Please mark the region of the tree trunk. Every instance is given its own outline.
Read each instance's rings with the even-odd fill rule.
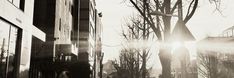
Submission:
[[[170,47],[165,46],[161,48],[160,47],[159,53],[159,57],[161,62],[162,68],[162,78],[171,78],[171,54],[170,50],[171,51]],[[165,27],[164,35],[164,39],[163,43],[168,43],[169,41],[170,36],[171,22],[171,17],[167,16],[164,16],[163,19]],[[170,8],[171,10],[170,4],[171,6],[171,0],[165,0],[164,4],[165,6],[165,14],[170,14]]]
[[[163,48],[160,48],[160,51],[159,56],[162,67],[162,78],[171,78],[171,56],[170,49],[165,47],[161,47]]]
[[[142,64],[143,71],[142,74],[142,78],[146,78],[147,71],[146,70],[146,58],[147,60],[146,54],[146,50],[143,51],[143,56],[142,60],[143,64],[142,62],[143,66]]]

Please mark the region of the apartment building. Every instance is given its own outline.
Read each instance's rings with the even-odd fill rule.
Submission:
[[[34,15],[33,23],[35,26],[41,30],[46,33],[46,41],[42,42],[36,38],[32,38],[32,48],[30,70],[30,75],[29,73],[30,78],[57,78],[60,73],[61,75],[62,71],[68,71],[71,69],[70,67],[73,63],[77,61],[78,47],[79,20],[79,0],[35,0],[34,5],[35,5],[34,10]]]
[[[95,11],[95,5],[96,5],[94,0],[81,0],[80,11],[80,28],[79,37],[80,35],[79,40],[80,41],[79,48],[80,46],[79,50],[79,54],[82,54],[80,55],[84,57],[78,57],[79,59],[79,61],[85,61],[85,62],[89,61],[93,61],[93,58],[90,58],[92,57],[95,49],[95,44],[94,46],[95,40],[95,14],[96,16]],[[92,56],[90,57],[88,56]]]
[[[28,74],[30,65],[31,47],[32,42],[32,38],[37,38],[39,41],[44,42],[45,40],[45,33],[35,26],[33,24],[33,16],[34,10],[33,12],[34,6],[34,0],[1,0],[0,3],[0,53],[0,78],[28,78],[26,77]]]
[[[95,0],[81,0],[80,9],[80,21],[79,38],[79,46],[78,61],[81,63],[88,64],[91,66],[87,66],[86,69],[87,70],[89,70],[93,73],[89,76],[92,78],[98,78],[100,77],[102,62],[101,64],[103,55],[101,51],[102,28],[102,25],[101,20],[102,14],[97,12],[96,7],[96,5]]]
[[[101,13],[98,14],[95,5],[95,0],[2,0],[0,3],[0,54],[0,78],[57,78],[62,71],[68,71],[73,74],[77,77],[89,78],[90,77],[95,78],[99,78],[101,72],[103,55],[101,45],[102,35]]]

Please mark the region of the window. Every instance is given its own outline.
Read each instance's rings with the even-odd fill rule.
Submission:
[[[90,10],[90,15],[92,18],[92,20],[95,20],[95,11],[93,6],[90,2],[89,12]]]
[[[10,1],[12,4],[13,2],[13,0],[7,0]]]
[[[90,25],[90,29],[89,27],[90,32],[89,32],[92,38],[94,39],[95,37],[95,32],[93,27],[91,23]]]
[[[89,43],[90,47],[89,46],[90,50],[89,54],[92,58],[93,56],[93,48],[91,44],[90,45]]]
[[[67,0],[65,0],[65,7],[67,4]]]
[[[16,56],[16,44],[18,32],[18,29],[5,22],[0,20],[0,25],[2,28],[0,30],[0,49],[1,47],[0,52],[0,78],[14,78],[15,71],[17,67],[16,66],[17,61]]]
[[[8,1],[18,8],[22,10],[23,11],[24,11],[25,1],[26,0],[8,0]]]
[[[73,17],[75,13],[74,12],[76,8],[75,8],[73,4],[70,6],[71,11],[70,9],[70,12]]]
[[[69,11],[70,13],[72,9],[72,4],[69,0],[69,7],[68,5]]]
[[[20,4],[19,8],[23,11],[24,11],[25,4],[25,0],[20,0]]]
[[[59,20],[59,31],[61,31],[61,17]]]

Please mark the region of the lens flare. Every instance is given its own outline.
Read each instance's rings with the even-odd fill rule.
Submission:
[[[180,42],[173,42],[171,46],[173,50],[182,46],[182,43]]]

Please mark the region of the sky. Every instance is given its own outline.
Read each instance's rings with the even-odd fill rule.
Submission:
[[[118,57],[119,52],[118,52],[120,48],[121,42],[121,32],[122,28],[121,27],[122,23],[124,23],[124,19],[130,15],[132,15],[132,13],[136,12],[132,7],[126,6],[128,4],[123,3],[122,0],[97,0],[96,3],[97,9],[98,9],[100,13],[101,11],[103,15],[102,19],[103,29],[103,46],[104,58],[104,62],[106,62],[108,60],[113,60]]]
[[[120,50],[121,38],[121,33],[122,29],[121,27],[126,21],[126,17],[128,17],[136,13],[139,13],[133,7],[129,7],[132,5],[127,2],[124,3],[123,0],[96,0],[96,6],[98,10],[98,11],[103,13],[102,21],[103,25],[103,45],[104,59],[104,63],[109,60],[113,60],[118,58],[119,50]],[[191,20],[186,24],[188,28],[192,33],[196,39],[198,41],[208,36],[213,36],[217,35],[227,28],[233,26],[234,24],[234,5],[231,4],[234,3],[234,0],[222,0],[221,11],[222,9],[222,14],[216,11],[215,12],[215,8],[214,4],[207,2],[210,0],[199,0],[199,6]],[[158,50],[154,48],[153,50],[151,64],[149,64],[153,66],[156,68],[160,68],[160,64],[157,53],[155,50]],[[156,45],[157,44],[153,45],[156,46]]]

